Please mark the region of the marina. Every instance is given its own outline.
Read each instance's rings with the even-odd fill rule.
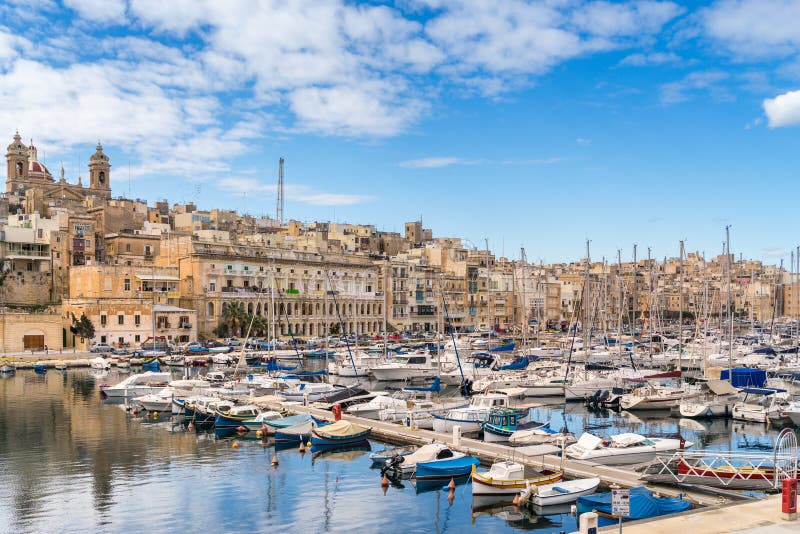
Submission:
[[[94,496],[96,512],[88,517],[60,517],[73,530],[113,525],[113,530],[143,525],[131,503],[155,490],[163,502],[180,502],[185,497],[215,500],[226,512],[181,516],[184,525],[209,523],[229,528],[286,526],[289,516],[312,531],[342,529],[350,516],[375,529],[389,528],[392,514],[402,514],[412,529],[447,531],[466,528],[498,529],[515,528],[545,532],[577,531],[577,516],[553,494],[575,492],[575,498],[612,487],[649,487],[666,498],[685,499],[693,509],[716,508],[759,498],[774,489],[767,484],[748,486],[757,493],[739,493],[737,484],[697,484],[697,476],[721,467],[711,462],[701,474],[699,450],[730,456],[767,458],[782,436],[781,429],[758,423],[725,419],[698,420],[671,416],[668,411],[623,412],[589,409],[582,403],[566,403],[548,396],[516,399],[514,410],[525,408],[532,421],[548,421],[549,428],[580,437],[586,431],[606,438],[646,435],[653,441],[679,435],[688,448],[685,457],[694,468],[674,471],[685,478],[695,476],[690,485],[678,486],[664,476],[642,476],[646,462],[637,462],[636,469],[562,457],[559,442],[516,447],[461,435],[460,431],[436,432],[407,424],[343,415],[341,425],[331,423],[342,410],[309,406],[276,395],[226,395],[235,402],[206,422],[162,411],[146,410],[137,399],[103,394],[109,383],[137,384],[136,376],[165,379],[157,374],[132,375],[116,370],[70,368],[41,374],[23,368],[0,379],[0,409],[12,438],[0,451],[3,462],[12,467],[3,474],[0,504],[20,498],[19,490],[35,496],[37,514],[2,517],[21,531],[36,530],[62,508],[52,506],[53,498],[78,499],[87,491]],[[396,446],[419,446],[435,442],[452,449],[456,459],[422,463],[381,484],[383,467],[370,458],[371,453]],[[231,375],[225,367],[209,370],[188,367],[171,371],[172,385],[209,385],[200,373]],[[32,451],[20,446],[32,433],[47,432],[40,423],[53,420],[52,436]],[[470,477],[474,457],[484,485],[497,477],[500,490],[478,491]],[[163,508],[148,517],[167,530],[179,512]],[[299,518],[307,505],[325,510],[324,522],[304,522]],[[81,490],[65,488],[75,475],[87,485]],[[361,381],[367,389],[386,388],[385,381]],[[252,525],[229,515],[231,509],[247,515]],[[543,484],[542,495],[530,493],[531,485]],[[325,366],[325,362],[311,360],[309,371]],[[352,498],[360,503],[357,512],[346,502]],[[528,504],[513,505],[514,497],[527,499]],[[44,480],[58,472],[65,473],[50,483]],[[24,472],[33,475],[27,483],[19,478]],[[509,482],[501,482],[498,473],[508,473]],[[104,480],[95,472],[103,464]],[[364,518],[370,508],[378,517]],[[445,389],[442,396],[459,394]],[[557,485],[562,473],[566,486]],[[672,465],[667,457],[660,465]]]

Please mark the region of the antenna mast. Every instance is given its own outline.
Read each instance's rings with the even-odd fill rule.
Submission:
[[[279,224],[283,225],[284,209],[284,176],[283,171],[284,159],[282,156],[279,160],[278,185],[277,194],[277,209],[276,218]]]

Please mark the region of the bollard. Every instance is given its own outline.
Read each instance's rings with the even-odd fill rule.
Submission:
[[[781,516],[783,520],[792,521],[797,520],[797,478],[788,478],[783,480],[782,485],[782,512]]]
[[[593,512],[588,512],[580,515],[579,520],[579,534],[596,534],[598,526],[598,514]]]
[[[460,446],[461,434],[461,428],[458,424],[453,427],[453,446],[456,447]]]

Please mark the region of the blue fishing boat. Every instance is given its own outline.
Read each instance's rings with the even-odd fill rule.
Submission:
[[[439,460],[428,462],[417,463],[415,476],[417,480],[429,480],[446,479],[464,476],[472,472],[473,466],[479,465],[479,460],[470,456],[466,456],[459,458],[454,458],[443,460]]]
[[[324,426],[313,428],[311,432],[311,438],[312,446],[338,446],[349,445],[362,442],[367,440],[372,428],[341,420]]]
[[[685,511],[692,507],[691,503],[681,498],[661,498],[653,496],[653,492],[642,486],[630,489],[630,514],[622,517],[623,521],[645,519]],[[611,493],[607,492],[586,496],[582,496],[577,499],[578,514],[594,511],[600,516],[599,526],[605,526],[613,524],[618,521],[618,517],[612,515]]]
[[[533,421],[523,422],[529,415],[529,409],[521,413],[518,409],[512,408],[498,408],[491,411],[486,421],[482,426],[484,433],[484,441],[489,442],[507,442],[512,434],[518,430],[528,430],[547,426],[550,423],[544,423]]]

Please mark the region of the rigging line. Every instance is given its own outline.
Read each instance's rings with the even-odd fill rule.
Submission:
[[[341,315],[338,301],[336,297],[336,292],[333,290],[328,270],[326,268],[325,273],[328,284],[329,291],[333,298],[335,306],[337,317],[339,321],[341,333],[344,334],[344,337],[348,353],[355,375],[357,382],[359,378],[353,355],[351,350],[348,337],[344,330],[344,327]]]

